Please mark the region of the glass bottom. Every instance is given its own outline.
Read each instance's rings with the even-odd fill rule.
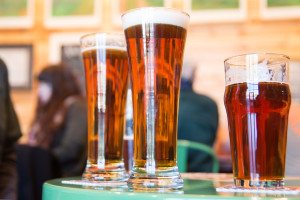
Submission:
[[[235,178],[234,181],[236,187],[239,188],[261,188],[261,189],[265,188],[272,189],[272,188],[277,189],[283,188],[284,184],[284,180],[262,180],[264,181],[258,180],[249,180],[239,179]]]
[[[177,165],[176,167],[171,167],[159,169],[155,169],[155,171],[151,173],[147,172],[146,168],[140,168],[134,167],[132,171],[129,179],[127,183],[129,188],[130,189],[134,191],[144,191],[165,192],[174,190],[178,190],[182,189],[184,184],[183,179],[182,179],[178,170],[178,169]]]
[[[90,164],[88,164],[82,176],[82,180],[84,181],[95,182],[107,182],[109,185],[109,182],[116,182],[117,185],[119,181],[120,182],[126,182],[128,179],[128,175],[126,172],[124,165],[124,163],[120,163],[118,164],[111,165],[107,165],[106,164],[105,169],[100,169],[96,166],[98,165]]]

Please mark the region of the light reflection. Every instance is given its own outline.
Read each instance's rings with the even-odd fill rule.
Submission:
[[[97,86],[97,108],[98,116],[97,125],[97,129],[95,133],[98,133],[98,154],[97,165],[98,169],[105,169],[105,118],[103,114],[105,113],[106,107],[106,51],[102,50],[98,51],[97,52],[97,66],[99,66],[97,73],[97,80],[98,80],[96,84]],[[104,47],[105,45],[106,39],[106,35],[104,34],[97,34],[96,37],[96,42],[98,47]]]
[[[258,132],[257,127],[257,115],[254,109],[255,109],[255,101],[257,98],[259,94],[259,90],[258,83],[248,83],[247,86],[246,96],[247,102],[246,100],[247,106],[247,110],[248,138],[249,154],[250,164],[249,162],[250,168],[250,172],[251,180],[254,181],[258,181],[259,179],[259,173],[257,173],[256,166],[257,168],[256,162],[257,140],[257,136]]]

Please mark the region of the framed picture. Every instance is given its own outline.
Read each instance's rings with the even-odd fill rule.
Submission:
[[[172,0],[112,0],[112,15],[113,23],[117,26],[121,26],[122,24],[121,17],[122,13],[126,12],[128,10],[141,7],[171,7],[172,5]]]
[[[224,1],[216,0],[184,0],[184,10],[190,14],[190,23],[199,23],[222,22],[236,22],[245,20],[247,15],[247,0],[228,0]]]
[[[94,27],[99,26],[101,22],[102,6],[102,0],[44,0],[44,22],[46,28],[73,28],[80,27],[78,28],[85,27],[83,28],[90,27]]]
[[[261,0],[261,7],[260,5],[261,17],[264,19],[279,19],[296,18],[300,18],[300,1],[298,0]]]
[[[7,66],[9,75],[9,82],[12,89],[31,89],[32,81],[32,65],[33,49],[32,45],[0,45],[0,58],[4,61]]]
[[[34,0],[1,0],[0,3],[0,28],[30,28],[33,26],[34,22]]]
[[[86,34],[84,33],[63,33],[59,34],[52,34],[50,37],[49,42],[50,46],[49,53],[49,63],[53,64],[62,63],[73,69],[75,73],[78,78],[82,91],[85,93],[85,76],[80,47],[80,37]]]

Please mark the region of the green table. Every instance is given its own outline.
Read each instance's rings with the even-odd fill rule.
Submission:
[[[145,200],[152,199],[159,200],[163,199],[174,200],[180,199],[181,200],[187,199],[191,200],[202,199],[264,199],[280,199],[284,200],[291,199],[300,199],[300,195],[294,196],[295,195],[273,194],[261,194],[239,193],[220,193],[216,192],[216,188],[224,185],[233,184],[233,179],[231,174],[218,174],[196,173],[186,173],[182,175],[184,179],[184,188],[182,193],[149,193],[131,192],[124,188],[106,188],[106,189],[99,187],[86,187],[77,185],[61,184],[62,180],[77,180],[81,177],[77,177],[49,180],[43,186],[43,200],[83,200],[90,199],[113,200],[117,199],[128,200]],[[293,177],[287,177],[285,181],[286,186],[295,186],[300,187],[300,177],[297,178]]]

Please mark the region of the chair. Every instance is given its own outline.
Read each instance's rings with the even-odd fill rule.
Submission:
[[[59,166],[57,162],[49,151],[46,150],[39,147],[30,146],[24,145],[16,145],[17,163],[18,175],[19,179],[18,188],[18,200],[42,200],[42,187],[44,182],[50,179],[61,177]]]
[[[217,173],[219,170],[219,162],[217,157],[213,149],[209,146],[208,145],[196,142],[194,142],[186,140],[178,140],[177,143],[177,157],[179,172],[186,172],[187,170],[187,164],[188,154],[188,150],[191,149],[197,150],[205,152],[212,157],[213,161],[212,171],[210,172]]]

